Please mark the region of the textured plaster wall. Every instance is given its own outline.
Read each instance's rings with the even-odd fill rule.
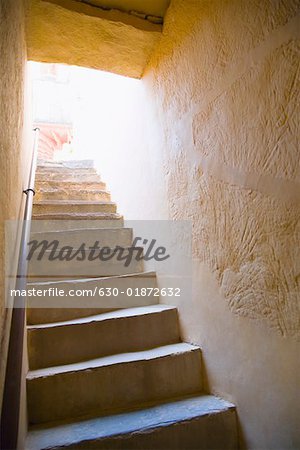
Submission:
[[[27,34],[28,58],[35,61],[55,63],[63,63],[94,68],[137,78],[141,76],[153,50],[161,35],[161,25],[157,25],[122,12],[116,10],[106,11],[72,0],[31,0],[27,23]]]
[[[194,224],[194,255],[208,266],[217,279],[221,290],[232,312],[248,317],[264,320],[265,324],[284,336],[300,336],[299,299],[300,225],[299,220],[300,204],[299,111],[299,1],[276,1],[222,2],[210,1],[173,2],[165,28],[164,39],[150,66],[155,72],[155,86],[161,101],[167,138],[165,165],[168,172],[168,192],[170,213],[172,218],[190,218]]]
[[[110,0],[88,0],[90,4],[101,6],[101,7],[114,8],[124,11],[132,11],[141,12],[145,13],[149,15],[159,16],[163,17],[170,2],[170,0]]]
[[[163,146],[162,161],[166,186],[169,217],[173,219],[190,219],[193,223],[194,277],[192,300],[178,303],[184,339],[201,345],[206,369],[208,389],[237,403],[240,425],[240,439],[243,446],[255,449],[297,449],[300,443],[296,420],[300,413],[297,390],[300,379],[299,360],[300,314],[300,181],[299,110],[300,2],[291,0],[231,1],[212,0],[194,1],[173,0],[166,16],[163,37],[146,70],[143,80],[144,85],[153,91],[158,119],[164,131],[162,137]]]
[[[129,219],[190,219],[193,223],[193,295],[187,300],[178,302],[183,339],[201,345],[205,370],[206,389],[234,402],[238,409],[241,448],[260,450],[300,448],[300,438],[297,423],[299,415],[298,387],[300,380],[299,356],[300,210],[299,99],[299,38],[300,0],[173,0],[166,16],[162,38],[147,67],[142,80],[127,84],[119,91],[114,87],[110,108],[93,116],[91,131],[97,129],[89,146],[84,147],[86,156],[97,155],[97,164],[121,212]],[[100,139],[103,133],[110,144]]]
[[[0,166],[1,170],[0,185],[0,340],[1,346],[0,351],[1,355],[0,364],[0,407],[2,402],[2,398],[8,339],[11,314],[11,310],[5,308],[4,302],[5,296],[4,260],[5,253],[4,228],[5,220],[16,220],[22,217],[23,201],[22,191],[25,187],[28,180],[31,147],[30,142],[30,124],[24,118],[24,105],[26,101],[25,83],[26,75],[25,71],[26,55],[25,32],[25,2],[21,0],[0,0],[0,52],[1,56],[0,75],[1,82],[0,87]],[[17,246],[18,239],[17,235],[15,241]]]

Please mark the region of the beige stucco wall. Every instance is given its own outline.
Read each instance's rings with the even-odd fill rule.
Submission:
[[[129,219],[191,219],[194,227],[193,239],[194,259],[193,296],[185,302],[178,302],[183,338],[202,347],[207,389],[233,401],[238,407],[241,446],[251,449],[297,449],[300,445],[297,419],[300,415],[297,389],[300,380],[299,365],[299,256],[300,240],[299,219],[300,205],[299,105],[299,0],[225,0],[173,0],[166,16],[163,35],[139,85],[128,90],[131,109],[111,109],[107,115],[116,121],[108,154],[101,158],[107,149],[95,146],[95,152],[99,152],[98,165],[122,213]],[[100,132],[105,122],[98,120]]]
[[[166,133],[172,137],[167,142],[166,160],[171,167],[168,180],[171,217],[190,217],[194,222],[195,243],[194,254],[211,269],[232,312],[264,321],[266,325],[286,336],[299,336],[299,247],[300,231],[299,227],[300,179],[299,151],[297,147],[299,103],[297,99],[299,84],[298,72],[299,50],[299,16],[295,17],[299,8],[298,1],[230,2],[175,2],[168,16],[174,15],[171,24],[166,23],[165,38],[150,67],[155,67],[155,82],[164,113]],[[177,180],[186,180],[183,186]],[[191,199],[188,207],[185,198]]]
[[[164,36],[146,71],[144,82],[152,85],[164,131],[165,152],[163,156],[170,219],[190,218],[193,222],[194,275],[193,298],[184,304],[179,303],[183,337],[202,346],[209,390],[234,401],[238,408],[242,443],[250,449],[283,449],[300,447],[300,437],[296,422],[300,412],[296,394],[300,379],[299,363],[300,255],[300,167],[299,134],[299,6],[299,1],[219,1],[192,1],[173,0],[165,21]]]
[[[25,22],[25,2],[21,0],[0,0],[0,7],[0,52],[1,56],[0,75],[0,144],[1,148],[0,155],[0,166],[1,170],[0,183],[0,291],[0,339],[1,343],[0,376],[0,406],[2,402],[2,398],[6,359],[11,313],[11,309],[6,309],[4,304],[5,292],[4,256],[5,256],[4,228],[6,220],[17,220],[23,216],[24,198],[22,192],[28,181],[31,147],[31,129],[30,118],[24,116],[24,104],[28,101],[25,87],[26,83],[26,65]],[[16,236],[15,242],[17,247],[18,236]]]
[[[171,0],[141,0],[124,0],[93,0],[91,3],[94,5],[98,5],[101,7],[114,8],[118,9],[122,11],[131,11],[142,12],[151,15],[163,17],[168,6]]]
[[[166,16],[162,39],[149,64],[140,85],[130,93],[134,108],[126,115],[136,117],[136,134],[129,120],[118,121],[114,132],[120,136],[109,149],[108,166],[99,162],[99,169],[103,168],[114,198],[127,219],[190,219],[193,223],[193,296],[186,301],[178,302],[183,338],[202,347],[207,389],[234,402],[238,408],[241,446],[250,449],[295,449],[300,447],[298,386],[300,381],[299,355],[300,257],[300,222],[299,81],[299,1],[173,0]],[[99,155],[106,151],[98,146]]]
[[[28,59],[33,61],[69,64],[94,68],[133,77],[140,78],[154,48],[161,36],[161,25],[155,24],[118,10],[105,11],[73,0],[30,0],[30,6],[27,17],[27,33]]]

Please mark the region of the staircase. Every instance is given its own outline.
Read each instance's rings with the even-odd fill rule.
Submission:
[[[73,298],[70,307],[62,307],[55,297],[49,295],[45,300],[47,307],[36,307],[33,299],[27,310],[27,330],[29,369],[27,377],[27,393],[29,428],[26,444],[26,450],[57,449],[150,449],[155,450],[178,449],[237,449],[236,411],[233,405],[219,398],[203,393],[201,370],[201,352],[199,347],[181,341],[176,307],[158,304],[158,296],[131,298],[131,308],[124,296],[114,299],[108,308],[101,296],[90,301],[88,307],[82,307],[82,298]],[[100,179],[90,161],[73,162],[39,163],[36,175],[36,194],[33,215],[32,238],[53,240],[58,239],[61,245],[79,246],[83,241],[92,244],[96,240],[112,248],[118,245],[130,248],[132,241],[132,229],[123,227],[123,219],[117,212],[104,183]],[[133,261],[127,268],[115,262],[99,265],[97,271],[88,266],[89,278],[84,277],[87,261],[80,265],[75,277],[73,264],[57,261],[43,274],[38,273],[38,261],[34,260],[29,265],[29,288],[93,289],[101,287],[118,287],[124,291],[128,287],[157,287],[155,272],[144,272],[142,262]]]

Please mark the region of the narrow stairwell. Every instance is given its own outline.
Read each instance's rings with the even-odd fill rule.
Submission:
[[[82,298],[73,298],[69,307],[61,307],[51,295],[43,299],[47,307],[37,307],[32,302],[27,309],[27,328],[29,371],[27,377],[27,393],[29,428],[26,444],[26,450],[59,449],[145,449],[151,450],[182,449],[237,449],[236,411],[233,404],[203,392],[200,348],[181,341],[176,307],[157,303],[158,296],[131,298],[131,308],[120,298],[108,308],[98,296],[88,307],[82,308]],[[89,161],[73,162],[41,162],[38,167],[36,177],[36,192],[31,239],[59,240],[60,245],[78,247],[83,241],[90,245],[97,240],[103,245],[113,248],[117,245],[130,248],[133,238],[133,229],[123,227],[123,218],[119,215],[106,187]],[[144,272],[143,263],[135,261],[127,267],[116,263],[97,265],[97,272],[84,261],[75,275],[72,262],[56,261],[43,275],[37,274],[39,261],[32,260],[29,267],[28,288],[94,289],[101,287],[117,287],[123,291],[130,287],[157,287],[156,276],[154,272]]]

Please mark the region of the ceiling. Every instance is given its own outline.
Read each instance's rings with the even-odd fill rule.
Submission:
[[[163,16],[158,16],[153,19],[144,20],[133,14],[127,14],[125,10],[126,5],[128,12],[142,4],[145,14],[152,15],[162,14],[167,1],[127,0],[31,0],[31,5],[27,19],[27,54],[29,60],[50,63],[58,63],[88,67],[134,78],[141,78],[153,51],[161,38]],[[103,7],[108,5],[115,8],[107,10],[87,5],[92,1]],[[145,7],[149,3],[152,7],[146,11]],[[122,6],[123,10],[118,9]]]
[[[170,0],[78,0],[87,4],[107,8],[118,9],[127,12],[132,10],[149,15],[164,17],[167,9],[170,3]]]

